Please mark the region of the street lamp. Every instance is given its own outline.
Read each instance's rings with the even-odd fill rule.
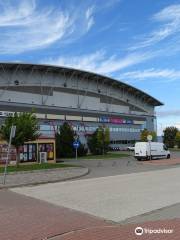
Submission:
[[[147,138],[149,145],[149,149],[150,155],[149,159],[152,160],[151,153],[151,147],[152,135],[148,135]]]

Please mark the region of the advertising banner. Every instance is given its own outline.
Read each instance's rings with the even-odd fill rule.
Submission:
[[[110,119],[108,117],[102,116],[99,118],[99,122],[104,123],[109,123],[110,121]]]
[[[111,117],[110,120],[111,123],[118,124],[123,124],[127,122],[124,120],[125,119]]]

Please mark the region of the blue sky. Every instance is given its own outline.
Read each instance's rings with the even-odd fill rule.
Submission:
[[[175,125],[180,128],[180,69],[179,65],[180,59],[180,1],[174,0],[102,0],[52,0],[0,0],[0,61],[13,61],[37,63],[43,63],[69,66],[103,74],[126,82],[143,90],[162,101],[166,105],[157,108],[159,134],[167,125]]]

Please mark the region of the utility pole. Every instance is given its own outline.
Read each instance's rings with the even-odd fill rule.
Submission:
[[[150,155],[149,160],[152,160],[151,151],[151,147],[152,135],[148,135],[147,138],[149,145],[149,149]]]
[[[6,159],[4,171],[3,182],[4,186],[5,184],[7,172],[7,170],[9,159],[9,155],[12,139],[13,138],[15,137],[16,128],[17,127],[12,125],[10,133],[9,141],[8,146],[7,156]]]

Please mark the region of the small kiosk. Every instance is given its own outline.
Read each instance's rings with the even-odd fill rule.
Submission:
[[[53,138],[39,138],[38,140],[26,142],[23,146],[20,147],[20,161],[23,162],[50,162],[48,161],[56,162],[56,152],[55,139]],[[8,144],[4,141],[0,141],[0,163],[4,163],[7,157]],[[9,158],[9,161],[16,161],[16,149],[12,146],[11,146]]]

